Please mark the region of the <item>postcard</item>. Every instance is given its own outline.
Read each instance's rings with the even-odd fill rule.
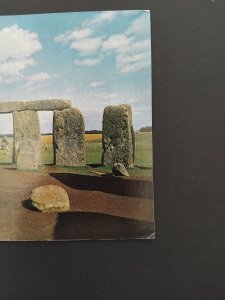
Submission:
[[[0,16],[0,203],[0,241],[102,240],[154,239],[155,234],[153,187],[153,165],[152,150],[151,41],[150,12],[143,10],[123,10],[119,11],[102,11]]]

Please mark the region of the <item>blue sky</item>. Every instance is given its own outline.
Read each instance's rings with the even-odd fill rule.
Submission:
[[[131,104],[133,113],[133,122],[135,130],[152,123],[151,110],[151,51],[150,28],[150,13],[146,11],[105,11],[103,12],[87,12],[5,16],[0,16],[0,101],[7,101],[41,99],[71,99],[73,106],[81,110],[84,114],[86,129],[101,129],[103,110],[106,105]],[[12,114],[0,115],[0,133],[12,133]],[[41,112],[40,116],[42,132],[50,132],[52,128],[52,112]]]

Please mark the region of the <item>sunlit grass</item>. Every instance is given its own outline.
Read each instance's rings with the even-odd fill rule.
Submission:
[[[138,168],[130,169],[130,173],[144,176],[151,173],[152,161],[152,133],[142,133],[138,132],[140,133],[136,133],[135,154],[135,166],[151,168],[148,170]],[[101,164],[102,152],[102,134],[85,134],[85,140],[86,164]],[[53,141],[53,135],[41,135],[41,156],[42,164],[54,164]],[[5,150],[0,150],[0,163],[11,163],[12,161],[13,141],[13,137],[9,137],[10,149],[8,152]],[[104,167],[100,167],[103,172]],[[0,141],[1,144],[1,138]]]

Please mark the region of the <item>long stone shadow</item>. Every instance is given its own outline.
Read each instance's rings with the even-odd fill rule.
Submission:
[[[102,166],[102,164],[98,163],[94,163],[90,164],[86,164],[92,168],[97,168]]]
[[[95,239],[93,240],[102,239],[125,239],[142,238],[146,238],[154,233],[154,227],[153,223],[144,221],[140,221],[136,220],[102,214],[95,213],[75,212],[68,212],[64,213],[59,213],[57,219],[54,231],[53,239],[57,240],[72,239]]]
[[[126,179],[117,177],[107,174],[107,176],[93,176],[77,174],[65,173],[50,173],[50,175],[60,181],[64,184],[73,188],[81,190],[101,191],[106,193],[115,194],[123,196],[127,196],[139,198],[147,198],[152,199],[153,195],[153,186],[151,181],[146,180]]]

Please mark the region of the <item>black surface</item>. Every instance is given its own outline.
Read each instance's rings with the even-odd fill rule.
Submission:
[[[23,1],[8,1],[0,1],[1,13],[23,13],[115,9],[151,9],[152,27],[153,74],[154,154],[155,206],[156,216],[156,241],[123,241],[24,243],[0,243],[0,299],[138,299],[225,299],[225,293],[225,116],[225,16],[225,0],[206,0],[104,1],[75,1],[67,0]]]
[[[113,240],[134,239],[147,238],[154,234],[154,228],[153,223],[150,222],[137,220],[103,214],[94,213],[74,212],[67,212],[63,213],[59,213],[57,217],[56,225],[54,229],[54,239],[58,240],[73,239],[78,239],[83,240],[88,239],[97,240],[105,239],[103,240],[115,239]]]

